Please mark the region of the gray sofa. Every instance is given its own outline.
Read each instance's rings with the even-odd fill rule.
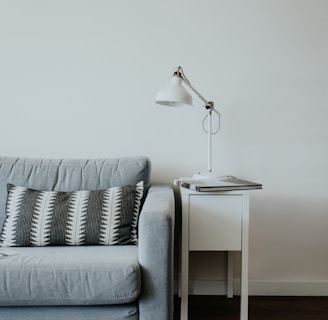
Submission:
[[[150,185],[150,160],[145,157],[135,157],[100,159],[39,159],[0,157],[0,227],[2,231],[0,253],[0,319],[46,320],[51,319],[85,319],[110,320],[119,319],[168,320],[173,318],[173,253],[174,221],[174,196],[172,187],[168,185]],[[132,212],[139,204],[140,212],[137,220],[134,211],[132,220],[117,222],[117,212],[108,224],[113,235],[111,245],[105,245],[94,240],[104,231],[96,231],[93,222],[97,220],[91,211],[103,210],[95,199],[102,193],[104,202],[105,194],[98,190],[105,190],[119,205],[112,205],[114,211],[120,212],[120,220],[127,219],[122,212],[129,207],[123,201],[133,203]],[[65,219],[61,215],[56,216],[54,206],[60,213],[64,205],[58,199],[72,199],[78,195],[84,199],[81,190],[88,190],[88,213],[77,222],[84,234],[82,238],[76,231],[77,243],[61,243],[61,234],[66,232],[61,229]],[[47,218],[43,215],[35,212],[46,206]],[[50,232],[49,215],[56,226]],[[139,195],[138,183],[143,183],[143,194]],[[137,234],[133,235],[132,226],[136,227]],[[52,197],[56,197],[58,203],[54,204]],[[34,211],[30,221],[28,213]],[[37,237],[30,234],[34,232],[39,232]],[[125,235],[131,231],[130,238]],[[42,206],[38,201],[43,198]],[[35,226],[35,219],[40,219]],[[32,203],[37,204],[31,209]],[[67,210],[72,210],[69,205]]]

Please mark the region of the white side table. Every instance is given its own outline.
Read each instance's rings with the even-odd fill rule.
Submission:
[[[241,251],[241,297],[240,320],[248,320],[248,244],[249,222],[249,191],[245,190],[218,192],[200,192],[185,188],[180,186],[182,205],[181,274],[180,273],[181,305],[181,320],[188,320],[188,314],[189,267],[189,251],[228,251],[228,264],[227,295],[232,297],[233,287],[233,273],[231,261],[232,257],[232,251]]]

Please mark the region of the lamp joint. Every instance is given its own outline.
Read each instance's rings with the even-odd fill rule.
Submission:
[[[183,73],[181,65],[180,67],[179,65],[176,71],[175,69],[173,76],[180,77],[178,78],[183,78]]]
[[[212,111],[214,108],[214,102],[213,101],[209,101],[205,104],[205,108],[208,110]]]

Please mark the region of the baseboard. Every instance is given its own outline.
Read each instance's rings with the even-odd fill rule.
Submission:
[[[328,280],[318,281],[277,281],[255,280],[249,280],[249,295],[256,296],[328,296]],[[194,295],[226,295],[226,281],[200,280],[190,280],[189,287],[189,294]],[[240,295],[240,283],[239,279],[234,279],[234,295]]]
[[[249,282],[249,295],[274,296],[328,296],[328,280],[318,281],[265,281],[253,280]]]

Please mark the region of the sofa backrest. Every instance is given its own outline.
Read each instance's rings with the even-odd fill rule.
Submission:
[[[54,159],[28,158],[0,157],[0,232],[6,215],[5,209],[7,196],[7,183],[38,190],[68,191],[89,190],[99,190],[109,188],[115,186],[122,186],[137,183],[142,180],[146,189],[149,185],[150,173],[150,160],[146,157],[139,156],[137,157],[97,159]]]

